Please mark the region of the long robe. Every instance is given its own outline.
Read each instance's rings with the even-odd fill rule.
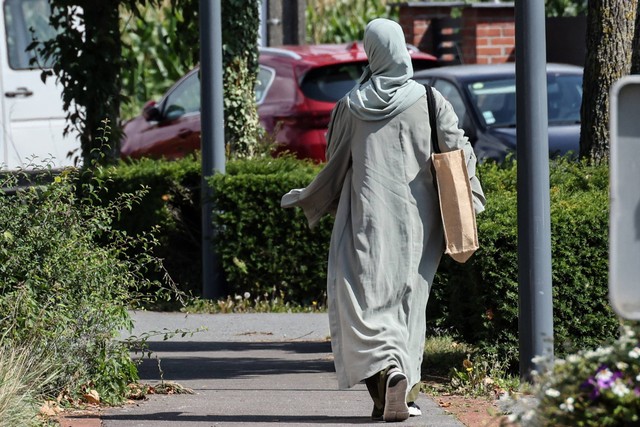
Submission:
[[[359,119],[350,112],[344,98],[336,104],[327,136],[328,144],[326,165],[306,188],[293,190],[283,196],[281,205],[285,207],[300,206],[303,210],[312,228],[326,212],[335,215],[328,260],[327,295],[332,348],[339,388],[349,388],[391,365],[398,366],[407,376],[410,386],[420,381],[426,329],[426,306],[435,273],[444,249],[443,232],[438,202],[431,169],[431,133],[425,96],[405,110],[389,119],[369,121]],[[458,127],[458,120],[451,106],[435,89],[439,145],[442,152],[464,148],[477,213],[483,210],[484,196],[475,172],[476,159],[469,141]]]

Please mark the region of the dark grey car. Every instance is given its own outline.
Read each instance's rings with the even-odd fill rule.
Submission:
[[[464,129],[474,148],[479,160],[493,159],[499,162],[503,161],[508,153],[516,151],[516,128],[515,63],[504,63],[503,64],[447,66],[416,72],[413,78],[418,82],[431,85],[443,94],[451,103],[460,120],[460,127]],[[549,157],[571,154],[577,156],[579,149],[580,121],[580,111],[582,99],[582,67],[560,64],[547,64]]]

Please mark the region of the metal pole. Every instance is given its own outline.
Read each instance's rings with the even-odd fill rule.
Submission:
[[[200,39],[201,121],[202,187],[201,193],[202,217],[202,262],[203,298],[213,299],[223,296],[223,280],[218,257],[212,242],[214,235],[212,223],[213,201],[213,193],[206,180],[216,172],[221,173],[225,171],[223,95],[222,74],[223,70],[222,63],[221,6],[220,0],[200,0],[199,6],[200,18]]]
[[[553,357],[553,326],[550,221],[548,123],[544,1],[516,0],[515,4],[516,44],[517,144],[518,229],[520,374],[523,379],[530,380],[532,369],[541,369],[531,360],[536,356]]]

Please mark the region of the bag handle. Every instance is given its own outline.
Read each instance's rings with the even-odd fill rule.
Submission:
[[[440,153],[441,151],[439,147],[437,133],[437,125],[435,113],[436,109],[435,102],[435,96],[434,98],[432,87],[426,84],[426,90],[428,109],[429,118],[431,130],[432,149],[434,153]]]

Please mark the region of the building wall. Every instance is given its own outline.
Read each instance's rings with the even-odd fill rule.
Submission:
[[[443,64],[474,63],[494,63],[515,61],[515,11],[513,3],[477,3],[467,4],[460,2],[413,2],[399,4],[399,21],[404,30],[407,43],[413,44],[423,51],[436,55]],[[586,55],[586,16],[579,17],[546,18],[546,45],[547,61],[573,64],[583,66]]]

